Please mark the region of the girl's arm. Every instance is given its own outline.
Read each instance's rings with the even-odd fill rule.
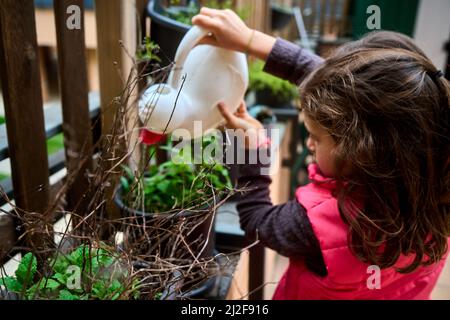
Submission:
[[[324,59],[315,54],[308,51],[290,42],[280,38],[278,38],[267,58],[264,70],[269,73],[298,85],[316,68],[324,61]]]
[[[253,56],[266,62],[265,71],[292,82],[298,84],[313,70],[324,60],[313,53],[311,53],[294,44],[279,38],[277,39],[264,33],[250,29],[232,10],[219,10],[206,8],[202,8],[199,15],[195,16],[192,21],[194,25],[200,26],[210,31],[211,35],[203,39],[200,43],[213,45],[232,50],[243,52]]]
[[[261,174],[264,165],[259,164],[257,165],[252,165],[240,165],[239,170],[240,176],[238,180],[238,187],[248,190],[240,196],[237,207],[239,214],[241,227],[251,240],[260,240],[262,244],[270,248],[287,257],[304,259],[309,269],[324,277],[327,273],[318,241],[314,233],[308,217],[305,210],[296,199],[283,204],[274,206],[270,198],[270,192],[269,187],[271,183],[271,177]]]
[[[259,239],[262,244],[288,257],[304,259],[310,269],[320,275],[326,275],[326,271],[318,241],[313,231],[309,220],[304,208],[295,200],[280,205],[274,206],[271,201],[269,187],[271,183],[270,177],[261,173],[268,172],[270,164],[264,165],[258,160],[256,164],[249,164],[239,165],[240,176],[238,182],[238,188],[245,190],[245,194],[241,195],[237,206],[240,218],[241,227],[249,238],[253,240]],[[264,132],[260,123],[248,114],[245,104],[244,102],[234,115],[223,104],[219,104],[219,109],[227,123],[228,128],[245,130],[250,139],[246,140],[246,146],[233,146],[235,153],[240,152],[245,153],[245,159],[251,159],[248,153],[252,150],[259,156],[257,149],[261,142],[265,144],[266,139],[262,141],[260,135]]]

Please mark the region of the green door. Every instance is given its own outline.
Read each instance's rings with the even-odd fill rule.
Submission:
[[[376,5],[380,7],[381,11],[381,29],[400,32],[409,36],[413,36],[416,20],[419,2],[419,0],[352,0],[352,21],[353,37],[358,38],[371,31],[367,27],[367,21],[370,16],[367,12],[367,8],[372,5]]]

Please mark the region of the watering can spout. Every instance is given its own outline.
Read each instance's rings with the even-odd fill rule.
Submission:
[[[145,133],[145,141],[151,143],[178,129],[184,129],[183,137],[187,138],[186,131],[190,134],[191,139],[198,138],[208,130],[216,127],[223,119],[216,106],[218,102],[223,102],[229,107],[231,112],[235,112],[243,98],[248,85],[248,69],[246,57],[244,54],[207,45],[196,45],[206,35],[208,31],[194,25],[189,31],[179,45],[175,59],[175,65],[169,76],[167,84],[156,84],[146,90],[139,102],[139,115],[145,127],[152,134]],[[201,123],[202,131],[195,127],[195,123]]]
[[[141,130],[140,135],[140,140],[144,145],[148,145],[149,146],[154,145],[164,140],[167,136],[167,135],[155,132],[149,130],[145,128]]]

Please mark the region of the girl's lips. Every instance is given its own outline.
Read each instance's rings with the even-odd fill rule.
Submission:
[[[142,129],[140,133],[140,137],[141,143],[145,144],[146,145],[153,145],[158,143],[163,140],[166,136],[166,135],[161,134],[153,132],[147,129]]]

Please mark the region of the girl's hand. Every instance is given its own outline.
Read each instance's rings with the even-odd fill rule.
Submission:
[[[275,43],[276,39],[268,35],[249,28],[233,10],[221,10],[206,8],[202,8],[199,14],[192,19],[192,23],[209,31],[211,35],[204,38],[199,44],[207,44],[217,46],[226,49],[247,53],[263,60],[266,60]]]
[[[227,128],[234,129],[240,129],[244,130],[255,129],[263,129],[263,125],[259,121],[254,118],[248,113],[246,105],[243,100],[236,113],[234,114],[231,113],[224,103],[219,103],[218,108],[224,118],[227,122]]]
[[[243,100],[238,110],[234,115],[229,110],[223,103],[219,103],[218,108],[224,118],[227,122],[226,126],[230,129],[239,130],[245,134],[245,148],[255,149],[259,147],[263,142],[267,141],[267,139],[263,125],[257,120],[251,116],[248,112],[244,101]],[[240,132],[235,132],[238,134]]]
[[[230,10],[221,10],[205,8],[202,8],[197,16],[193,17],[192,22],[193,24],[204,28],[211,32],[214,36],[205,37],[201,43],[202,44],[208,44],[217,46],[231,50],[245,52],[247,43],[251,36],[253,31],[241,20],[237,14]]]

